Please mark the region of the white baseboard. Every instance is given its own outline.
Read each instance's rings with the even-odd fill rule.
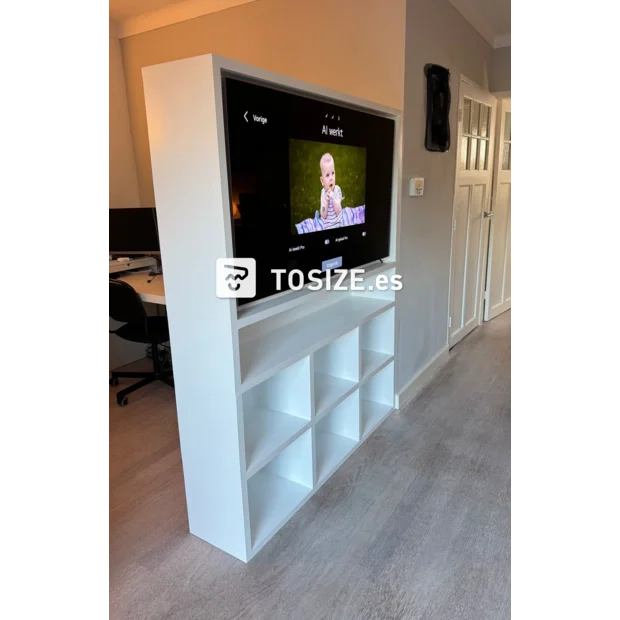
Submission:
[[[413,399],[430,381],[444,364],[450,359],[449,348],[447,345],[421,370],[397,393],[395,401],[396,408],[400,409]]]

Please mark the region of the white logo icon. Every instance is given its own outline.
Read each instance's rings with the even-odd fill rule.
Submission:
[[[216,262],[216,296],[219,298],[252,298],[256,296],[256,262],[254,258],[218,258]]]

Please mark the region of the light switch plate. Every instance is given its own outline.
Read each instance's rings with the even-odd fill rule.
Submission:
[[[415,177],[410,179],[409,190],[409,196],[422,196],[424,192],[424,178],[419,177]]]

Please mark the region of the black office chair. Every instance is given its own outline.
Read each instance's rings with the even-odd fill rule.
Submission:
[[[174,387],[171,370],[162,370],[160,364],[158,346],[163,343],[169,341],[169,336],[167,318],[158,316],[147,316],[145,309],[139,296],[131,286],[123,281],[109,279],[109,315],[112,319],[125,324],[114,330],[109,331],[123,339],[133,342],[151,344],[152,348],[153,371],[112,371],[109,385],[116,386],[119,378],[140,378],[141,380],[116,394],[117,402],[120,406],[125,406],[128,402],[127,395],[156,380],[160,380]]]

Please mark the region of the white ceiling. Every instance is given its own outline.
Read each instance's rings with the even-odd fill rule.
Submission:
[[[511,28],[511,0],[450,0],[451,3],[490,44],[496,48],[510,46]]]

